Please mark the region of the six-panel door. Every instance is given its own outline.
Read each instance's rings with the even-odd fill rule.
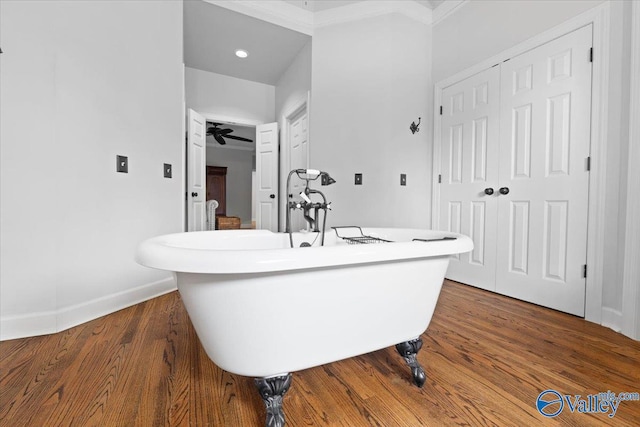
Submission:
[[[447,278],[490,290],[495,290],[496,248],[496,227],[497,207],[494,198],[498,183],[499,139],[499,91],[500,67],[493,67],[443,91],[441,186],[440,217],[440,228],[470,236],[474,242],[474,251],[458,255],[451,260]],[[489,196],[490,189],[495,193]]]
[[[591,65],[589,54],[592,38],[592,26],[586,26],[442,90],[443,108],[441,142],[441,173],[440,228],[469,235],[474,241],[474,251],[450,262],[448,278],[577,315],[584,316],[585,279],[583,273],[586,257],[588,182],[587,161],[590,143]]]
[[[509,194],[498,197],[498,225],[503,228],[498,234],[497,257],[501,259],[496,272],[496,290],[500,293],[577,315],[584,316],[585,281],[583,269],[586,262],[586,251],[589,173],[587,169],[590,141],[591,73],[590,50],[592,42],[592,31],[589,25],[501,64],[501,87],[500,187],[509,188]]]

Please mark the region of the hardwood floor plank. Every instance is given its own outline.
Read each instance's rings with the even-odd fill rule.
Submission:
[[[58,334],[46,337],[38,337],[33,342],[31,338],[25,340],[35,343],[34,350],[24,352],[26,357],[22,360],[26,363],[21,383],[17,382],[17,374],[12,384],[2,384],[2,394],[0,414],[0,420],[9,420],[17,425],[37,425],[37,417],[56,409],[64,393],[64,387],[51,387],[51,384],[56,384],[79,353],[84,343],[90,337],[90,329],[82,327],[78,327]],[[39,407],[39,412],[29,412],[20,409],[33,406]],[[14,368],[20,365],[15,365],[6,370],[15,373]],[[19,354],[21,349],[16,348],[14,355]],[[3,358],[0,366],[4,366],[4,352],[2,350]],[[13,360],[16,364],[16,359],[10,356],[7,360]],[[6,369],[0,369],[2,373]]]
[[[112,394],[121,375],[126,374],[126,344],[122,343],[121,339],[126,330],[119,327],[121,322],[125,322],[124,316],[129,317],[132,310],[128,309],[115,313],[116,322],[110,322],[108,316],[89,323],[96,326],[91,330],[91,336],[84,344],[76,357],[72,361],[54,386],[55,390],[64,390],[60,402],[49,415],[41,414],[34,420],[43,425],[50,423],[54,425],[97,425],[102,417],[108,410],[109,399]]]
[[[604,414],[582,414],[565,409],[557,418],[544,418],[534,406],[538,394],[549,388],[561,393],[586,395],[601,392],[638,392],[640,381],[640,343],[582,319],[452,282],[445,282],[431,325],[422,337],[424,344],[417,356],[428,377],[423,389],[413,385],[409,369],[393,347],[294,373],[292,385],[283,402],[288,426],[556,426],[635,426],[640,418],[640,401],[622,402],[614,419]],[[53,426],[263,426],[266,410],[252,379],[223,372],[208,359],[194,331],[178,293],[174,292],[55,335],[0,342],[0,424],[14,427]]]
[[[189,417],[190,397],[191,393],[190,384],[190,377],[191,367],[189,362],[190,342],[182,337],[188,337],[190,333],[189,329],[191,324],[179,298],[175,298],[170,305],[169,317],[170,331],[168,340],[171,344],[172,353],[171,358],[173,367],[170,377],[170,384],[171,396],[167,424],[173,426],[188,426],[190,421]]]

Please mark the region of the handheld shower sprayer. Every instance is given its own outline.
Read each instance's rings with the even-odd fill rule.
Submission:
[[[305,220],[309,225],[309,229],[314,232],[321,233],[321,247],[324,243],[324,239],[327,210],[331,210],[331,202],[327,203],[326,198],[322,192],[318,190],[310,188],[310,181],[314,181],[321,177],[321,185],[330,185],[336,182],[327,172],[313,169],[295,169],[289,172],[287,180],[287,194],[291,195],[290,188],[292,175],[295,174],[301,179],[305,181],[305,188],[299,195],[303,201],[290,201],[287,206],[286,225],[286,231],[289,235],[290,244],[293,248],[293,234],[291,223],[291,211],[301,209]],[[319,194],[322,198],[322,202],[313,203],[310,197],[311,194]],[[323,210],[323,218],[322,231],[318,226],[318,215],[320,210]],[[307,243],[302,246],[312,246]],[[313,209],[313,216],[310,214]]]

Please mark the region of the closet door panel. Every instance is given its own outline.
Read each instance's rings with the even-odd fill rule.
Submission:
[[[499,112],[499,67],[494,67],[449,87],[443,89],[443,103],[441,153],[441,173],[440,228],[470,236],[474,242],[474,251],[452,258],[447,275],[449,279],[495,291],[496,245],[496,226],[497,206],[494,195],[487,195],[484,189],[491,188],[497,192],[498,174]]]
[[[585,280],[583,276],[583,266],[586,261],[588,174],[586,166],[590,142],[591,66],[589,56],[593,29],[588,25],[501,64],[501,115],[499,177],[500,187],[508,188],[508,194],[498,195],[498,224],[497,259],[509,261],[498,263],[496,273],[496,291],[500,293],[580,316],[584,315]]]

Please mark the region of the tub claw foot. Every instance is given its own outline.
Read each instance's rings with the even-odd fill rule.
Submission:
[[[422,340],[420,338],[402,343],[396,345],[396,349],[401,356],[403,357],[407,364],[411,369],[414,383],[419,387],[423,386],[426,380],[426,375],[423,369],[418,362],[416,356],[422,345]]]
[[[285,424],[285,418],[282,405],[284,395],[288,390],[291,384],[292,375],[291,373],[281,376],[265,378],[256,378],[255,383],[262,398],[265,404],[267,412],[266,419],[266,427],[283,427]]]

